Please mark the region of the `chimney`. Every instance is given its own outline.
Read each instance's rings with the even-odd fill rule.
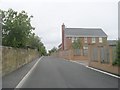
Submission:
[[[64,34],[65,26],[63,22],[62,29],[62,50],[64,50]]]

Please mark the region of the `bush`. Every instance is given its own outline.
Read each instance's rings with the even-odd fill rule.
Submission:
[[[114,62],[113,61],[113,65],[115,65],[120,66],[120,38],[117,43],[116,54],[116,58]]]

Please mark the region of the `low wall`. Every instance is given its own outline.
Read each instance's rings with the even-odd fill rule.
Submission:
[[[75,55],[72,59],[73,60],[88,60],[88,56],[83,56],[81,55],[82,56],[77,55],[79,56]]]
[[[90,48],[90,52],[89,56],[90,54],[89,59],[89,66],[99,69],[109,72],[115,74],[119,74],[120,76],[120,67],[118,66],[113,66],[112,64],[115,59],[115,52],[116,54],[115,50],[115,46],[109,46],[97,47],[91,46]],[[93,52],[95,49],[96,47],[96,51],[94,52]],[[97,60],[94,60],[95,59]]]
[[[13,71],[26,64],[32,61],[33,60],[34,60],[39,57],[38,51],[33,49],[23,49],[8,47],[2,47],[2,76],[3,76]]]
[[[74,55],[74,54],[73,50],[65,50],[61,51],[58,51],[57,56],[70,60],[88,60],[88,56],[80,55]]]
[[[59,57],[62,58],[66,59],[71,60],[73,56],[72,53],[72,51],[70,50],[65,50],[63,51],[59,51],[58,54]]]

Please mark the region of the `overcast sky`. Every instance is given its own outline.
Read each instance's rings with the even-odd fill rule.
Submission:
[[[33,15],[34,17],[32,20],[32,25],[36,28],[34,32],[40,37],[41,37],[42,41],[46,47],[47,51],[55,46],[57,47],[61,42],[61,26],[63,22],[67,28],[79,28],[97,27],[102,28],[107,35],[108,35],[108,39],[117,39],[118,35],[118,0],[0,0],[0,8],[3,10],[7,10],[10,8],[17,11],[25,10],[28,14],[29,15]]]

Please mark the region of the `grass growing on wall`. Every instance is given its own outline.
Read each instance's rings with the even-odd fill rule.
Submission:
[[[25,49],[15,48],[7,47],[3,47],[2,50],[2,74],[3,76],[15,70],[28,63],[32,61],[33,60],[34,60],[39,57],[39,54],[37,50],[33,49],[27,49],[29,50]]]

